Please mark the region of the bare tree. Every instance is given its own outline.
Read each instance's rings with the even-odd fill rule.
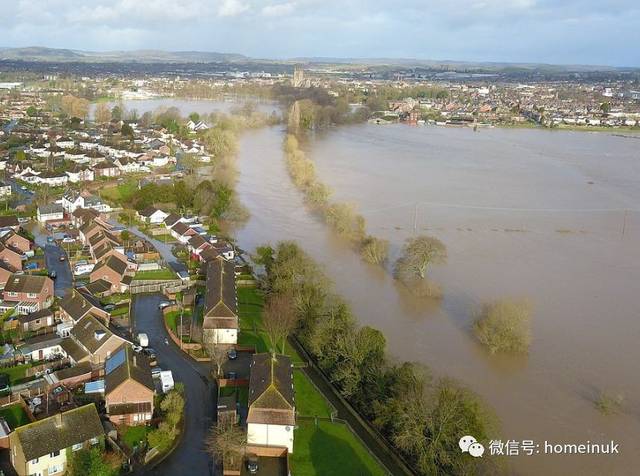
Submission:
[[[278,352],[278,343],[282,343],[281,351],[284,352],[285,342],[287,338],[294,329],[297,323],[297,315],[294,308],[292,297],[288,294],[274,294],[267,302],[263,314],[263,327],[269,338],[271,348],[271,352]]]
[[[109,122],[111,119],[111,111],[108,106],[104,103],[99,103],[96,107],[94,115],[96,123],[103,124]]]
[[[239,469],[246,449],[246,435],[243,429],[237,425],[232,419],[224,418],[212,427],[205,443],[207,451],[211,456],[222,462],[225,468],[230,469]]]
[[[210,342],[207,342],[207,350],[212,362],[213,366],[215,366],[216,376],[220,378],[223,374],[222,369],[228,358],[226,346]]]

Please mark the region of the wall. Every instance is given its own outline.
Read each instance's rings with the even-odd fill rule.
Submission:
[[[263,424],[249,423],[247,431],[247,444],[287,447],[289,453],[293,453],[293,449],[294,427],[292,426]],[[290,429],[287,431],[287,427]]]

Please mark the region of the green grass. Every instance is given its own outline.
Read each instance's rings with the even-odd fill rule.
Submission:
[[[123,305],[125,306],[120,306],[111,311],[111,317],[116,317],[120,316],[127,315],[129,311],[129,306],[127,305]]]
[[[294,383],[296,410],[300,415],[304,416],[331,417],[331,408],[328,402],[325,398],[301,370],[295,369],[293,374],[294,378]]]
[[[294,453],[290,456],[291,472],[293,476],[321,476],[333,474],[384,476],[386,472],[345,424],[326,422],[320,421],[317,427],[314,422],[299,422],[294,434]]]
[[[127,427],[124,432],[122,436],[122,441],[131,449],[142,441],[146,441],[147,434],[149,431],[149,427],[142,425],[138,426]]]
[[[32,366],[31,362],[26,364],[23,364],[12,367],[4,368],[0,369],[0,374],[5,374],[9,376],[11,386],[28,381],[33,379],[33,377],[26,377],[26,370]]]
[[[29,423],[30,421],[24,408],[19,404],[15,404],[0,408],[0,417],[4,418],[9,425],[12,430],[16,429],[18,427]]]
[[[179,309],[174,311],[169,312],[165,315],[165,319],[167,326],[171,329],[173,333],[177,335],[177,326],[180,321],[180,313]],[[183,321],[191,317],[191,313],[188,309],[183,312]]]
[[[176,274],[171,270],[167,268],[161,268],[163,269],[144,271],[137,271],[134,277],[134,280],[171,280],[176,279]]]
[[[115,186],[107,187],[102,188],[100,192],[101,198],[120,204],[129,200],[137,191],[137,181],[131,180],[119,184]]]

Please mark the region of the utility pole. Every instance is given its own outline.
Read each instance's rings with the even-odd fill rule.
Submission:
[[[417,232],[417,224],[418,206],[418,202],[416,202],[414,209],[413,229],[414,236]]]

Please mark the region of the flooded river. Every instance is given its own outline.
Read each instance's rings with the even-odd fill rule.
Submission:
[[[637,473],[640,451],[640,307],[636,301],[640,286],[640,140],[617,137],[609,134],[490,129],[474,133],[468,129],[425,127],[359,125],[339,128],[312,138],[304,144],[323,181],[334,189],[336,199],[354,202],[366,218],[369,233],[390,239],[394,257],[413,232],[433,234],[447,244],[449,262],[433,269],[432,277],[443,286],[444,298],[438,305],[413,298],[390,277],[390,271],[367,265],[316,216],[308,211],[286,172],[281,146],[284,132],[280,126],[246,133],[241,137],[238,164],[240,172],[237,188],[242,203],[251,211],[251,218],[236,234],[240,247],[250,250],[263,243],[293,238],[324,267],[340,294],[350,302],[361,323],[379,328],[386,336],[391,357],[426,364],[437,374],[455,377],[480,394],[494,408],[502,423],[500,438],[519,441],[534,440],[542,454],[507,458],[516,474],[624,475]],[[482,301],[504,296],[525,296],[533,302],[532,343],[528,357],[491,357],[476,343],[470,331],[474,311]],[[605,442],[613,440],[621,446],[619,456],[544,455],[544,442],[562,443]],[[130,101],[126,106],[142,112],[162,106],[178,105],[183,113],[226,110],[226,104],[176,100]],[[592,400],[603,390],[624,396],[624,414],[606,417],[596,411]]]
[[[458,378],[484,397],[502,420],[502,440],[534,440],[544,454],[544,442],[565,443],[614,440],[620,444],[620,456],[519,455],[508,459],[517,474],[632,474],[640,454],[640,381],[636,364],[640,359],[640,313],[636,298],[640,288],[640,141],[608,135],[530,130],[481,130],[362,125],[336,129],[312,139],[305,145],[323,181],[335,190],[335,198],[355,203],[366,218],[369,233],[390,239],[394,256],[413,232],[433,234],[446,243],[449,255],[448,263],[433,269],[433,278],[442,284],[445,298],[439,305],[413,298],[389,276],[389,272],[366,264],[307,209],[286,173],[281,148],[283,132],[279,127],[247,133],[240,141],[238,193],[252,215],[247,225],[236,233],[240,246],[250,250],[259,244],[292,238],[324,266],[340,293],[351,303],[361,323],[382,329],[392,357],[428,364],[435,373]],[[520,358],[491,357],[474,340],[470,331],[474,311],[482,301],[503,296],[527,296],[534,304],[530,355]],[[592,403],[601,390],[625,395],[624,415],[602,417]]]

